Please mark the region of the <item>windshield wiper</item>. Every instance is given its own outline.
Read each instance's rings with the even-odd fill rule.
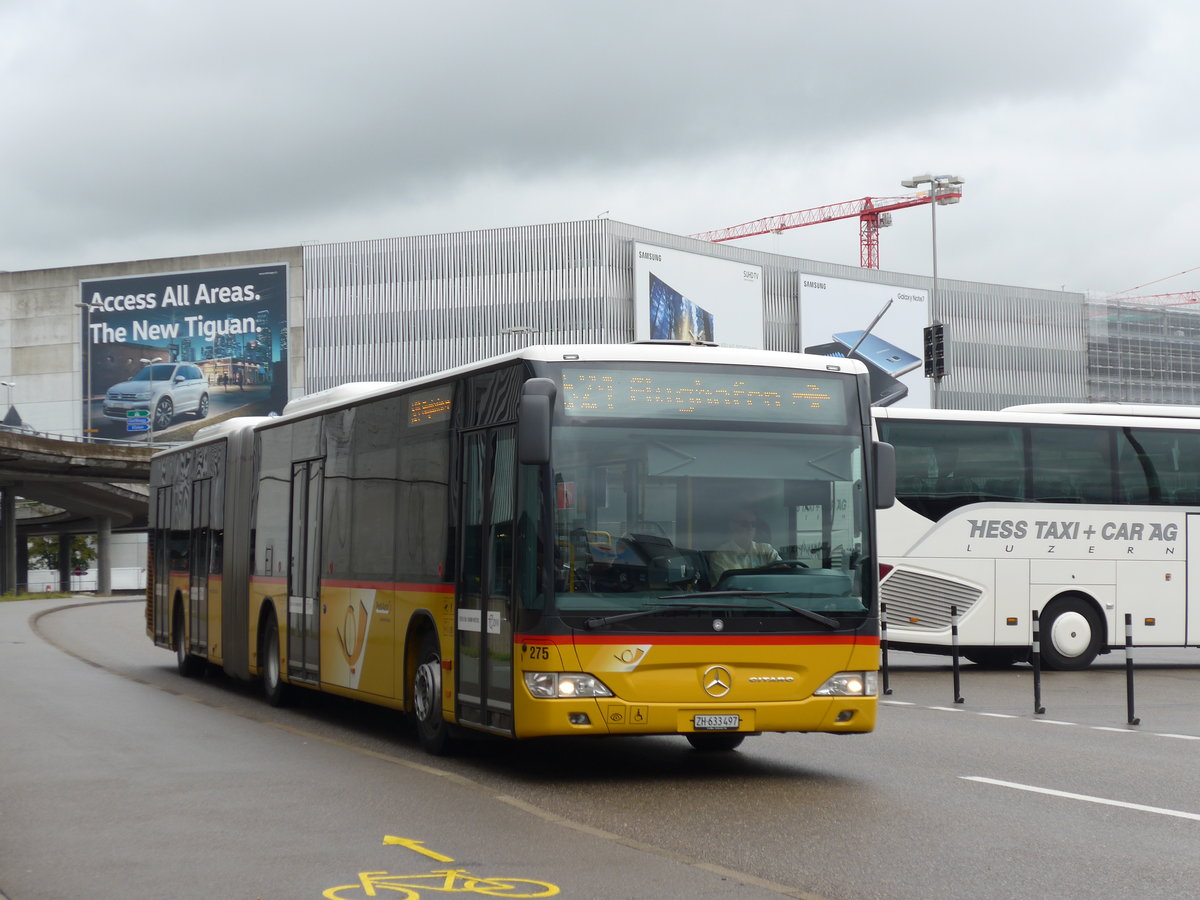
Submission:
[[[721,608],[712,604],[687,603],[685,604],[665,604],[630,612],[611,615],[592,617],[585,620],[583,624],[585,629],[592,630],[616,623],[667,611]],[[664,597],[658,599],[692,599],[697,594],[686,594],[670,597]]]
[[[658,598],[662,600],[670,600],[700,597],[710,598],[717,597],[744,597],[758,599],[763,599],[783,607],[797,614],[810,619],[829,628],[838,628],[840,623],[836,620],[811,610],[796,606],[779,599],[779,595],[788,595],[788,591],[760,591],[749,589],[731,589],[727,590],[694,592],[686,594],[665,595]]]

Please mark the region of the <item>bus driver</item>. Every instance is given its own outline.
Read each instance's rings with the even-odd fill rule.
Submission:
[[[710,573],[714,584],[718,581],[724,572],[730,570],[756,568],[780,560],[780,555],[771,544],[754,540],[759,521],[754,511],[747,506],[735,510],[729,521],[729,538],[709,556]]]

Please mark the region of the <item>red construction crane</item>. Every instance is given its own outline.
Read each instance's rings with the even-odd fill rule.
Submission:
[[[763,218],[727,228],[691,235],[695,238],[715,242],[720,242],[770,233],[776,233],[793,228],[854,217],[858,216],[860,224],[860,267],[879,269],[879,228],[891,225],[891,211],[928,204],[931,200],[931,193],[927,191],[905,197],[875,198],[870,197]],[[938,205],[957,203],[962,199],[962,184],[939,184],[937,194]]]

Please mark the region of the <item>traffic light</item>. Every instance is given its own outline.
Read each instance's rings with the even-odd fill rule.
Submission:
[[[944,327],[940,322],[924,327],[923,332],[924,362],[924,377],[939,378],[944,376],[946,371],[945,362]]]

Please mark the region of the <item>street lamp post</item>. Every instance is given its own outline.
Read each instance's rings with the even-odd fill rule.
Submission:
[[[0,386],[3,386],[7,388],[7,404],[11,410],[12,407],[12,389],[16,386],[15,383],[7,381],[0,381]]]
[[[941,175],[921,174],[901,181],[901,186],[912,189],[927,183],[930,187],[932,266],[932,283],[929,302],[928,325],[939,324],[933,310],[937,302],[938,280],[937,259],[936,206],[958,203],[961,198],[961,187],[964,183],[964,178],[956,175]],[[941,376],[933,377],[932,407],[937,408]]]
[[[78,302],[74,305],[86,311],[85,345],[87,349],[86,362],[82,362],[84,357],[81,352],[81,364],[86,366],[85,376],[86,380],[86,387],[85,410],[86,428],[85,441],[90,442],[93,434],[92,425],[92,364],[90,351],[91,347],[91,318],[92,308],[90,304]]]

